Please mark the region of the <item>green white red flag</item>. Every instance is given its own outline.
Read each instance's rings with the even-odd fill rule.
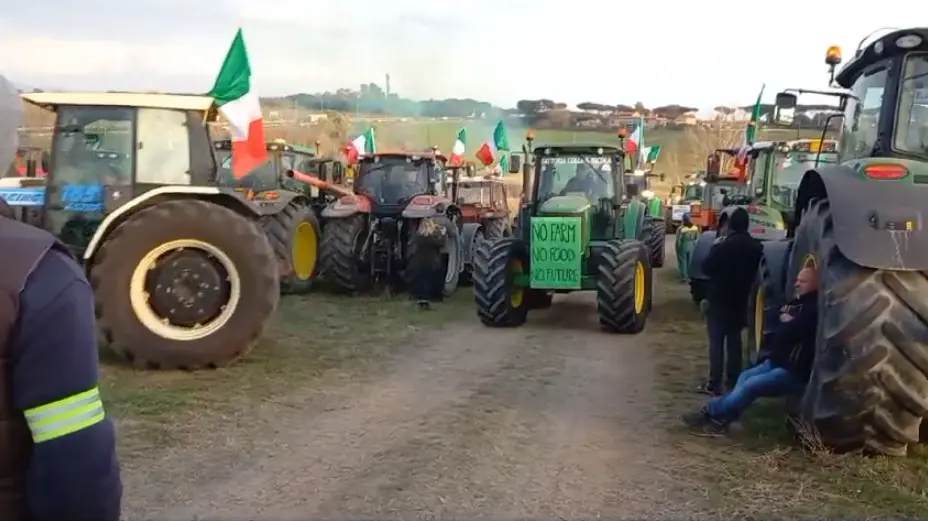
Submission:
[[[477,151],[475,155],[486,167],[494,162],[498,151],[510,151],[508,137],[503,122],[499,121],[494,130],[492,138],[484,143]]]
[[[251,83],[251,70],[242,32],[239,28],[234,38],[213,87],[208,95],[214,98],[220,112],[229,124],[232,143],[232,171],[235,178],[240,179],[267,161],[267,154],[260,101]]]
[[[449,163],[452,165],[461,165],[463,161],[463,156],[466,150],[467,137],[466,136],[466,128],[461,128],[458,133],[452,148],[451,154],[449,158]]]
[[[361,155],[376,154],[376,143],[375,132],[373,128],[370,128],[347,144],[345,145],[344,150],[348,158],[348,161],[351,165],[357,163]]]

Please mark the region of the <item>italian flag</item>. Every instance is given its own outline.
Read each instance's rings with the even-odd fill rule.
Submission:
[[[208,95],[214,98],[220,112],[229,124],[232,143],[232,171],[235,178],[240,179],[267,161],[267,155],[261,108],[259,98],[251,84],[251,70],[241,28],[239,28],[229,49],[214,85]]]
[[[454,142],[449,160],[450,165],[461,165],[463,161],[463,156],[465,152],[467,139],[466,138],[466,128],[461,128],[458,133],[455,142]]]
[[[636,155],[643,140],[642,134],[644,125],[643,120],[640,119],[632,135],[627,138],[625,144],[626,151],[629,156]]]
[[[646,158],[645,163],[655,163],[660,155],[661,149],[661,145],[654,145],[649,147],[644,147],[642,151],[642,155]]]
[[[510,148],[507,134],[502,121],[498,121],[493,133],[492,139],[485,142],[477,151],[475,155],[486,167],[494,162],[497,151],[509,151]]]
[[[760,118],[762,97],[765,89],[765,84],[763,84],[752,111],[751,117],[745,132],[745,145],[751,145],[756,141],[757,127]]]
[[[348,158],[349,163],[353,164],[357,163],[361,155],[376,154],[375,132],[373,128],[369,129],[344,146],[344,150]]]

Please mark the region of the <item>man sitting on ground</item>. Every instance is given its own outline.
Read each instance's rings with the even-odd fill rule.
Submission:
[[[742,372],[734,388],[724,395],[711,400],[700,410],[683,416],[684,423],[692,429],[694,434],[716,435],[725,431],[729,424],[737,420],[757,398],[781,396],[800,389],[809,379],[815,352],[816,333],[818,316],[817,303],[818,276],[814,268],[806,267],[798,274],[795,286],[797,297],[781,308],[780,323],[770,340],[768,348],[769,357],[754,367]]]

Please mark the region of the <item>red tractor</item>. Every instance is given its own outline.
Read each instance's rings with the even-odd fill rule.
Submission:
[[[391,287],[408,287],[416,276],[412,268],[414,256],[419,254],[414,240],[417,227],[423,218],[431,218],[448,228],[446,243],[442,250],[442,259],[446,266],[445,293],[449,295],[456,289],[463,266],[461,227],[463,222],[460,207],[445,193],[444,160],[436,151],[424,152],[389,152],[367,155],[360,158],[353,187],[355,193],[343,195],[324,209],[321,216],[326,220],[320,250],[320,276],[329,287],[340,292],[354,293],[368,290],[376,283],[383,283]]]
[[[49,163],[49,154],[40,148],[34,147],[22,147],[17,150],[14,162],[11,165],[5,177],[42,177],[46,176],[47,167]]]

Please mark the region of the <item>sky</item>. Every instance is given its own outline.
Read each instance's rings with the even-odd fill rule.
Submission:
[[[208,92],[237,27],[243,28],[252,64],[253,84],[260,94],[270,96],[358,87],[362,82],[382,83],[389,72],[392,90],[407,98],[475,98],[510,108],[519,99],[549,98],[572,105],[585,101],[609,104],[686,105],[708,110],[717,105],[750,105],[766,83],[765,101],[771,101],[778,90],[795,87],[823,88],[828,85],[824,54],[828,45],[840,45],[849,59],[861,38],[877,28],[906,26],[906,22],[928,20],[928,3],[897,0],[881,0],[875,9],[866,8],[862,0],[831,2],[780,0],[773,4],[726,0],[650,0],[635,3],[600,0],[467,0],[361,0],[311,3],[304,0],[12,0],[0,13],[0,72],[19,85],[53,90],[133,90],[187,92]]]

